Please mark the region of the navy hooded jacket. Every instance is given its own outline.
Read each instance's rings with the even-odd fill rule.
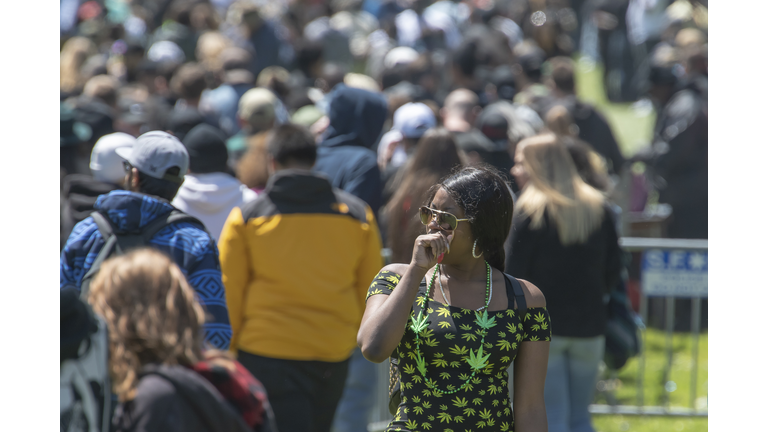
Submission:
[[[203,325],[205,340],[216,348],[227,350],[232,334],[225,298],[217,247],[208,233],[197,225],[187,222],[176,222],[160,230],[149,242],[152,247],[168,255],[180,268],[195,291],[201,304],[206,310],[209,321]],[[99,196],[94,207],[110,219],[116,230],[132,231],[144,226],[158,217],[166,215],[175,208],[166,201],[150,195],[122,190],[115,190],[108,194]],[[60,289],[71,286],[79,290],[83,276],[87,273],[105,242],[93,218],[89,216],[74,227],[61,254],[60,261]]]
[[[380,94],[339,84],[334,88],[328,108],[329,125],[318,148],[316,164],[312,170],[325,174],[332,185],[364,200],[376,215],[380,207],[382,188],[376,153],[372,150],[379,140],[387,114],[387,104],[385,98]]]

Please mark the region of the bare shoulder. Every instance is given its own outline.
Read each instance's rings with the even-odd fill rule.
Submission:
[[[521,283],[524,293],[527,305],[528,308],[539,307],[546,307],[546,301],[544,296],[540,289],[530,282],[526,280],[522,279],[518,279]]]
[[[408,269],[408,265],[407,264],[397,263],[393,263],[387,265],[380,270],[383,271],[387,271],[395,273],[401,276],[403,276],[407,270]]]

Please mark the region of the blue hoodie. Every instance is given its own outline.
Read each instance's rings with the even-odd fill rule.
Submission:
[[[381,205],[381,197],[382,187],[376,154],[372,149],[379,140],[387,114],[387,104],[385,98],[380,94],[339,84],[333,90],[328,109],[329,125],[318,148],[316,164],[312,170],[325,174],[332,185],[364,200],[376,215]]]
[[[150,241],[151,246],[168,255],[178,265],[197,294],[200,302],[210,317],[204,328],[205,340],[215,347],[224,350],[228,349],[232,333],[225,299],[217,248],[208,233],[194,224],[187,222],[178,222],[162,229]],[[175,208],[165,200],[145,194],[121,190],[117,190],[98,197],[94,208],[106,214],[117,230],[132,231],[144,226],[159,217],[167,214]],[[60,288],[67,286],[80,287],[83,277],[90,268],[105,242],[92,217],[88,217],[75,225],[62,252],[60,260]]]

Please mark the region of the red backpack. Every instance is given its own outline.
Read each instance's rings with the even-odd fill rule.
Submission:
[[[274,414],[268,400],[266,391],[262,384],[243,366],[238,362],[227,352],[215,350],[209,350],[204,353],[204,359],[193,366],[193,370],[208,380],[221,394],[241,415],[245,421],[254,431],[265,432],[276,432]]]

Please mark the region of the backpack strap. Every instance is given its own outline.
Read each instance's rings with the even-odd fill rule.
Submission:
[[[102,262],[115,253],[119,255],[124,254],[131,249],[147,245],[156,234],[168,225],[178,222],[189,222],[197,225],[207,233],[204,224],[196,218],[177,209],[174,209],[166,215],[156,218],[136,232],[122,233],[116,233],[113,225],[109,218],[98,211],[93,211],[91,215],[99,230],[105,243],[87,273],[83,276],[80,291],[80,298],[86,301],[89,293],[91,280],[99,270]],[[213,240],[209,233],[209,239]]]
[[[80,293],[80,297],[83,301],[87,302],[90,289],[90,283],[94,275],[98,272],[103,261],[113,253],[117,245],[117,237],[114,232],[112,225],[108,218],[97,211],[95,211],[90,214],[97,226],[98,230],[105,242],[103,246],[89,269],[81,280]]]
[[[177,209],[175,209],[163,217],[158,217],[146,225],[141,230],[141,234],[142,244],[148,244],[151,239],[162,229],[171,224],[179,222],[189,222],[200,226],[199,227],[207,232],[203,223],[196,218]]]
[[[524,317],[527,310],[527,304],[521,284],[517,279],[508,274],[504,273],[506,285],[508,301],[508,309],[515,309],[515,304],[517,305],[518,314],[521,320]],[[513,297],[515,303],[513,304]]]

